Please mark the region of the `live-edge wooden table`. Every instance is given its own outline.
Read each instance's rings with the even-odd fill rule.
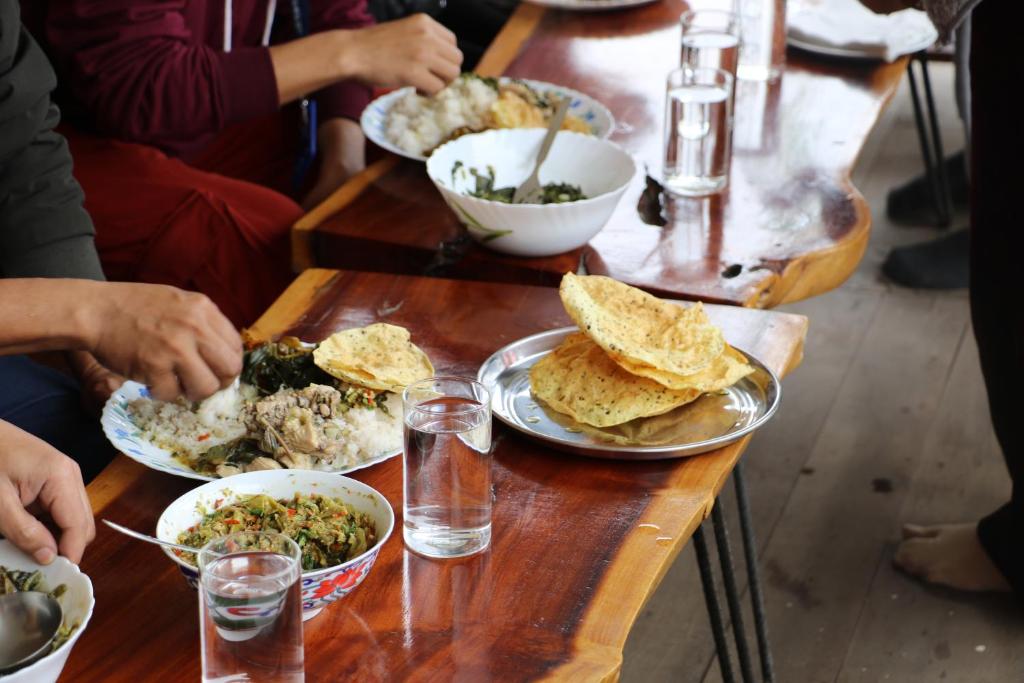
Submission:
[[[564,272],[583,266],[589,273],[609,275],[662,296],[767,308],[823,293],[841,284],[855,269],[866,247],[870,229],[870,210],[849,178],[863,144],[902,78],[907,59],[890,64],[826,60],[791,50],[780,83],[737,82],[732,169],[729,190],[715,198],[672,201],[667,206],[669,224],[662,228],[643,223],[636,208],[645,183],[643,171],[634,179],[605,228],[585,248],[554,257],[530,259],[503,256],[473,243],[425,174],[423,164],[389,155],[373,164],[295,225],[292,253],[298,269],[317,266],[413,274],[434,274],[478,280],[555,285]],[[588,13],[548,10],[523,2],[476,68],[482,74],[530,78],[575,88],[605,103],[618,122],[611,137],[657,176],[661,169],[665,75],[679,63],[679,14],[690,6],[681,0],[664,0],[628,10]]]
[[[401,537],[401,519],[367,579],[354,593],[306,624],[306,672],[309,681],[437,681],[616,680],[629,628],[677,554],[700,527],[748,441],[688,459],[640,462],[596,460],[563,454],[505,428],[495,428],[493,541],[489,552],[458,561],[427,560],[405,550]],[[472,376],[492,351],[525,335],[569,324],[555,289],[313,269],[304,272],[252,329],[262,339],[287,333],[315,341],[338,329],[380,321],[406,326],[440,371]],[[199,677],[199,642],[196,594],[157,548],[126,538],[100,524],[96,541],[88,548],[81,567],[95,583],[95,616],[72,652],[62,681],[193,681]],[[95,515],[150,532],[164,507],[196,482],[156,472],[119,456],[88,488]],[[799,364],[807,322],[802,316],[712,305],[709,313],[732,343],[751,352],[781,375]],[[402,464],[397,457],[352,475],[380,490],[401,515]]]

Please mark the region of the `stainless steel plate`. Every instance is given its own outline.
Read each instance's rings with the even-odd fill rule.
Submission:
[[[780,398],[780,385],[775,374],[755,358],[745,353],[755,372],[719,394],[705,395],[692,403],[660,416],[639,419],[616,427],[601,429],[578,423],[546,406],[531,394],[528,373],[530,367],[578,328],[566,327],[526,337],[502,348],[485,361],[478,372],[478,379],[492,392],[492,409],[495,416],[510,427],[545,442],[558,449],[599,458],[639,460],[679,458],[715,450],[735,441],[766,423],[776,411]]]

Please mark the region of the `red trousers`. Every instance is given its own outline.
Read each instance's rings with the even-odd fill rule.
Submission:
[[[253,323],[294,278],[290,266],[290,227],[304,212],[287,194],[298,145],[298,130],[284,114],[265,119],[241,124],[225,130],[193,160],[185,161],[169,157],[152,147],[89,136],[63,126],[74,160],[74,175],[85,191],[85,205],[96,226],[96,245],[108,279],[166,284],[205,293],[237,327]]]

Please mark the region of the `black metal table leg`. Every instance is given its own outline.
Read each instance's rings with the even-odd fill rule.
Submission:
[[[764,683],[775,683],[772,656],[768,639],[762,588],[760,581],[757,551],[750,514],[742,461],[740,459],[733,472],[744,554],[748,576],[748,584],[751,598],[755,629],[763,679]]]
[[[736,683],[725,634],[725,630],[713,575],[707,546],[703,533],[703,525],[699,525],[692,536],[696,554],[698,566],[708,614],[720,669],[724,683]]]
[[[926,55],[918,53],[908,62],[907,71],[916,126],[927,178],[931,188],[940,227],[947,227],[951,222],[951,199],[945,172],[940,130],[938,130],[934,102],[932,95]],[[915,62],[921,65],[922,77],[928,111],[928,120],[926,123],[916,77],[913,67]],[[929,123],[931,128],[929,141]]]
[[[712,510],[712,520],[723,578],[723,583],[732,622],[733,633],[742,675],[745,683],[755,683],[753,669],[743,621],[742,607],[736,582],[729,536],[721,505],[715,504]]]

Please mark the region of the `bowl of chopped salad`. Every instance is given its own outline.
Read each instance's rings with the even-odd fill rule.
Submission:
[[[636,174],[636,163],[630,154],[610,141],[579,133],[562,131],[557,134],[539,174],[542,189],[522,203],[512,203],[514,191],[532,172],[538,152],[546,133],[544,129],[497,129],[462,136],[437,148],[427,160],[427,172],[448,205],[478,243],[499,252],[528,257],[552,256],[581,247],[591,240],[607,223],[624,193]]]
[[[346,477],[326,472],[299,470],[269,470],[244,473],[208,483],[184,494],[168,506],[157,522],[156,536],[160,539],[199,549],[213,539],[233,533],[250,530],[275,531],[289,536],[300,546],[302,571],[301,579],[303,618],[307,620],[319,614],[323,608],[353,591],[368,575],[382,546],[392,533],[395,520],[393,509],[384,496],[370,486]],[[195,555],[165,548],[165,553],[175,562],[190,585],[199,586]]]
[[[75,564],[63,557],[58,557],[49,565],[40,565],[8,541],[0,538],[0,595],[16,591],[31,590],[49,593],[54,596],[62,608],[64,619],[61,627],[49,653],[25,667],[0,676],[4,683],[53,683],[58,679],[76,642],[86,627],[92,615],[95,603],[92,582]]]

